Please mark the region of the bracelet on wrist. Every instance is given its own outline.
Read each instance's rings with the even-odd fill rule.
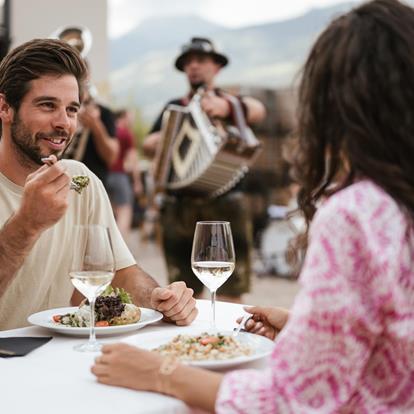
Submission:
[[[174,372],[179,365],[180,361],[176,356],[167,356],[162,359],[159,369],[160,379],[160,392],[167,395],[171,395],[171,391],[168,385],[171,374]]]

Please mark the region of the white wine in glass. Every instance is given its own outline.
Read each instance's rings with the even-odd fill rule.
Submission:
[[[197,221],[193,242],[191,261],[192,270],[198,278],[209,290],[211,294],[211,327],[215,330],[215,302],[217,289],[226,282],[234,270],[235,266],[235,256],[230,223],[223,221]]]
[[[193,271],[197,276],[202,283],[211,291],[215,291],[227,280],[234,270],[235,264],[234,262],[207,261],[200,261],[198,262],[193,262],[192,267]]]
[[[74,347],[75,350],[85,352],[95,352],[100,351],[101,347],[100,343],[96,341],[95,330],[95,303],[96,299],[110,284],[114,276],[114,259],[111,241],[108,228],[100,225],[79,225],[74,228],[76,238],[72,266],[72,270],[69,275],[72,282],[76,289],[88,299],[90,308],[90,318],[89,323],[90,329],[89,342]]]

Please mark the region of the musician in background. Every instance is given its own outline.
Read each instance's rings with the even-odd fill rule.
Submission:
[[[92,46],[92,35],[89,29],[83,26],[74,25],[58,27],[50,36],[50,38],[62,40],[76,49],[81,55],[88,71],[87,83],[89,87],[85,88],[82,105],[81,109],[78,114],[78,129],[71,143],[65,151],[64,158],[74,159],[82,162],[88,166],[101,180],[105,186],[108,173],[110,168],[117,158],[120,150],[120,146],[115,134],[116,128],[114,115],[110,109],[103,105],[97,102],[97,95],[93,86],[91,86],[91,72],[87,58],[87,56]]]
[[[134,198],[139,196],[143,191],[139,166],[139,162],[135,145],[135,141],[132,126],[132,121],[133,115],[130,110],[122,109],[115,112],[116,124],[116,136],[120,145],[120,150],[118,158],[112,166],[107,178],[107,189],[118,227],[124,239],[129,243],[129,236],[133,218],[133,208]]]
[[[86,89],[82,105],[78,115],[78,130],[70,145],[65,152],[64,157],[77,160],[82,162],[98,176],[105,186],[110,169],[117,159],[120,149],[120,145],[116,135],[115,117],[113,113],[109,108],[102,104],[97,102],[93,87]]]
[[[203,220],[225,220],[231,223],[237,258],[235,272],[219,290],[218,295],[221,300],[240,302],[243,294],[249,292],[250,284],[252,240],[252,225],[247,200],[238,186],[216,199],[178,195],[169,195],[165,197],[160,216],[163,236],[162,240],[170,281],[184,280],[194,291],[197,297],[202,293],[203,285],[191,271],[190,262],[193,235],[196,221]],[[169,104],[187,106],[195,92],[202,86],[205,90],[201,103],[202,110],[211,118],[220,119],[226,122],[234,123],[232,117],[232,106],[224,93],[214,85],[215,78],[221,69],[228,64],[228,58],[216,50],[212,42],[205,38],[192,38],[190,42],[182,47],[182,51],[175,61],[175,67],[186,75],[191,90],[183,97],[169,101],[155,122],[143,145],[144,153],[148,156],[154,156],[161,138],[162,116]],[[251,97],[238,97],[248,124],[260,122],[265,116],[264,105]]]

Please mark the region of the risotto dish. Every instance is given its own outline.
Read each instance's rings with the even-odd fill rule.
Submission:
[[[175,337],[169,342],[153,350],[164,356],[174,356],[183,361],[219,360],[222,360],[251,355],[252,351],[251,347],[246,344],[242,344],[236,339],[228,335],[223,335],[219,333],[214,335],[205,332],[197,336],[191,335],[179,335]]]

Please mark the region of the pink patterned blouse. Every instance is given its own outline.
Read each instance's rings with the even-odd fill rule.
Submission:
[[[217,413],[319,413],[414,413],[414,230],[394,200],[371,181],[361,181],[333,195],[319,208],[311,226],[309,247],[300,279],[302,288],[294,304],[289,321],[277,339],[268,369],[263,371],[249,370],[234,371],[225,376],[219,391],[216,407]]]

